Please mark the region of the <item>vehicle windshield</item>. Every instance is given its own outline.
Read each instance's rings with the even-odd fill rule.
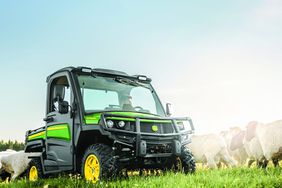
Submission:
[[[79,75],[78,78],[81,93],[83,100],[85,112],[88,113],[102,111],[128,111],[148,113],[157,115],[162,116],[166,116],[160,102],[155,94],[151,85],[147,83],[140,82],[136,79],[131,79],[123,77],[109,77],[99,76],[83,75]]]

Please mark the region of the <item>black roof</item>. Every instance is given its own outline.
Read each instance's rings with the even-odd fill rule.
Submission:
[[[147,77],[143,75],[137,75],[131,76],[124,72],[115,70],[107,69],[97,68],[93,68],[95,69],[88,67],[75,67],[69,66],[71,67],[66,67],[58,70],[47,77],[47,83],[49,79],[52,75],[53,75],[57,73],[66,71],[71,72],[83,72],[83,69],[89,70],[89,72],[93,73],[104,74],[116,76],[121,76],[131,78],[138,78],[140,76]],[[148,79],[146,80],[150,82],[151,80],[150,78],[146,78]]]

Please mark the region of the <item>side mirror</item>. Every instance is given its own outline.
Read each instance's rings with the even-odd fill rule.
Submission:
[[[59,103],[58,109],[59,107],[58,111],[59,109],[59,113],[64,114],[68,113],[69,111],[69,105],[67,101],[62,101],[60,102]]]
[[[170,103],[166,103],[166,112],[167,116],[171,116],[172,114],[172,105]]]

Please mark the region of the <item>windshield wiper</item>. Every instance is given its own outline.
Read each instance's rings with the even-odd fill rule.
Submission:
[[[152,93],[153,92],[152,88],[149,87],[145,85],[140,83],[140,82],[133,80],[125,78],[117,77],[113,79],[115,80],[114,81],[124,84],[133,86],[137,87],[138,86],[149,89]]]

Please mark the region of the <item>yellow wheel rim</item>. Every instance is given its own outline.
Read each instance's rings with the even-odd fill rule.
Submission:
[[[177,157],[176,159],[176,163],[175,167],[177,171],[182,171],[183,169],[182,161],[181,161],[180,157]]]
[[[38,180],[38,171],[36,167],[37,166],[33,166],[30,168],[29,175],[29,179],[30,181],[34,181]]]
[[[92,183],[96,183],[99,179],[100,171],[100,166],[98,158],[93,154],[90,154],[86,159],[84,166],[84,175],[86,180],[92,182]]]

